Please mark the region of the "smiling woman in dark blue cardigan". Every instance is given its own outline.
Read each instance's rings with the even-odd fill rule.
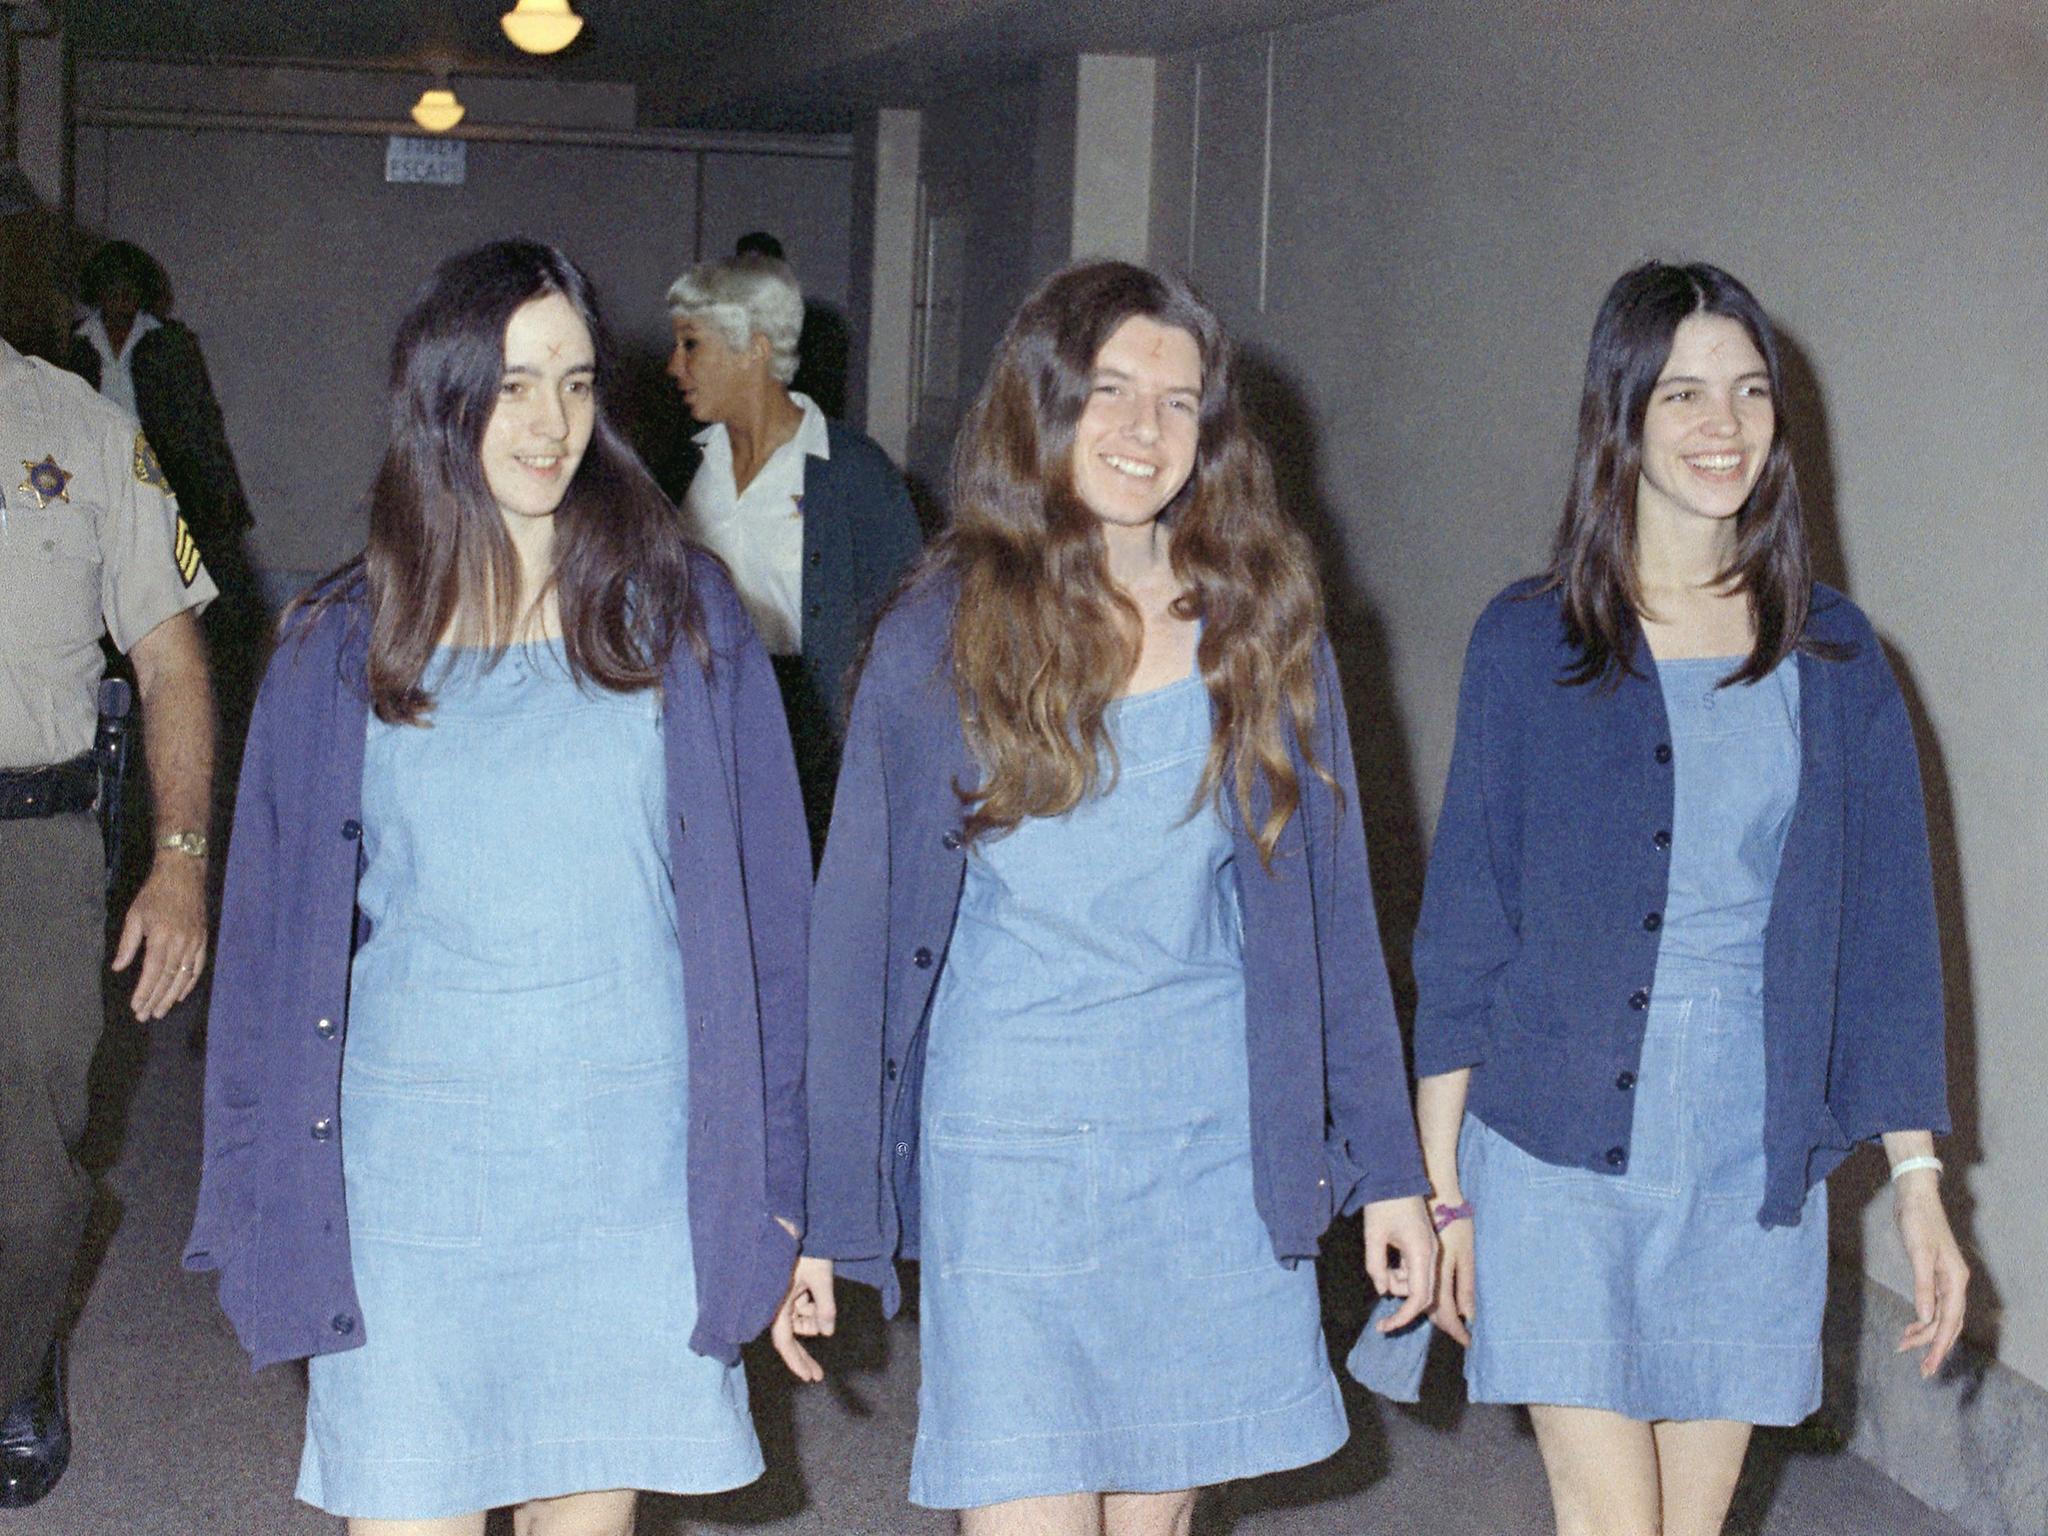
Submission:
[[[1281,515],[1264,452],[1240,413],[1222,324],[1184,281],[1102,261],[1049,277],[1012,320],[956,451],[951,524],[878,628],[858,684],[815,908],[806,1085],[810,1127],[805,1253],[777,1331],[830,1332],[837,1275],[880,1287],[886,1312],[898,1305],[897,1259],[921,1258],[919,1415],[911,1500],[958,1511],[969,1534],[1185,1531],[1197,1487],[1321,1460],[1349,1430],[1322,1331],[1314,1259],[1333,1219],[1361,1215],[1368,1274],[1419,1319],[1434,1261],[1398,1035],[1378,939],[1350,742],[1306,543]]]
[[[1474,1399],[1530,1404],[1562,1536],[1710,1536],[1721,1528],[1753,1423],[1794,1423],[1818,1406],[1827,1227],[1823,1179],[1859,1141],[1881,1137],[1893,1165],[1899,1227],[1915,1274],[1919,1319],[1903,1337],[1931,1375],[1960,1333],[1967,1272],[1941,1206],[1931,1134],[1947,1130],[1940,970],[1921,789],[1908,713],[1870,624],[1848,599],[1810,580],[1796,482],[1785,444],[1775,332],[1752,295],[1718,268],[1651,264],[1617,281],[1596,322],[1582,406],[1578,466],[1548,576],[1509,587],[1481,615],[1466,657],[1455,748],[1416,940],[1418,1113],[1443,1241],[1435,1321],[1469,1345],[1466,1377]]]

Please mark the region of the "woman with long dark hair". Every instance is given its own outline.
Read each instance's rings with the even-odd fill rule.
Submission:
[[[1071,268],[1042,284],[1013,319],[955,450],[950,524],[879,624],[859,682],[818,895],[811,978],[809,1228],[785,1321],[798,1335],[832,1331],[835,1270],[899,1296],[894,1260],[921,1257],[922,1386],[911,1498],[958,1510],[967,1533],[1185,1533],[1198,1486],[1316,1461],[1343,1443],[1347,1424],[1322,1337],[1313,1259],[1331,1219],[1363,1210],[1367,1268],[1416,1317],[1428,1303],[1433,1248],[1398,1039],[1377,939],[1350,747],[1308,547],[1278,508],[1269,463],[1239,410],[1229,343],[1213,313],[1183,281],[1109,261]]]
[[[1967,1271],[1940,1202],[1932,1135],[1947,1130],[1940,970],[1920,780],[1906,706],[1869,622],[1845,597],[1811,580],[1774,326],[1748,289],[1714,266],[1649,263],[1617,280],[1596,319],[1582,398],[1576,468],[1548,573],[1502,592],[1480,618],[1467,653],[1455,748],[1416,940],[1418,1119],[1443,1233],[1435,1321],[1468,1345],[1466,1377],[1474,1399],[1529,1404],[1562,1536],[1709,1536],[1720,1531],[1754,1424],[1795,1424],[1818,1405],[1827,1236],[1825,1177],[1860,1141],[1881,1139],[1892,1168],[1896,1218],[1915,1279],[1917,1319],[1901,1340],[1933,1374],[1962,1329]]]
[[[478,1536],[490,1507],[516,1504],[515,1529],[538,1536],[613,1536],[631,1530],[635,1489],[705,1492],[749,1482],[762,1468],[737,1355],[786,1293],[802,1211],[803,972],[809,865],[804,822],[773,672],[720,568],[687,545],[677,514],[604,416],[611,354],[587,278],[556,249],[508,240],[448,260],[418,294],[392,349],[389,446],[369,498],[369,547],[292,612],[253,719],[237,802],[210,1028],[204,1181],[186,1264],[221,1273],[220,1299],[257,1364],[310,1356],[311,1390],[298,1494],[364,1532]]]

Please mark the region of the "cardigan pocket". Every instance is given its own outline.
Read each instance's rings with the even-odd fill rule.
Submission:
[[[1489,1011],[1489,1035],[1497,1042],[1504,1034],[1517,1033],[1548,1038],[1561,1038],[1566,1032],[1566,1022],[1562,1010],[1556,1005],[1547,981],[1533,966],[1518,958],[1504,969],[1494,983]]]

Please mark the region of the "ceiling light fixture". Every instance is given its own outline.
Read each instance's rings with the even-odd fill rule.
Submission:
[[[410,116],[419,127],[431,133],[444,133],[454,128],[463,118],[466,110],[452,90],[444,86],[426,89],[411,109]]]
[[[501,25],[508,39],[520,50],[534,54],[552,54],[568,46],[582,30],[583,20],[572,11],[568,0],[517,0],[514,9],[501,15]]]

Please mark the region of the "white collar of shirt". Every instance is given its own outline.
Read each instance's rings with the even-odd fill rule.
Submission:
[[[138,312],[118,353],[112,346],[102,314],[92,309],[76,331],[92,345],[101,358],[101,376],[100,393],[118,404],[130,415],[137,414],[130,363],[136,345],[143,336],[160,327],[161,321],[146,312]]]
[[[793,436],[771,454],[742,493],[735,487],[730,438],[724,424],[713,424],[695,436],[705,455],[684,499],[686,515],[697,538],[727,563],[742,601],[771,655],[800,654],[802,633],[801,598],[804,527],[802,513],[807,458],[829,459],[829,439],[823,412],[805,395],[791,392],[790,399],[802,409],[803,418]]]
[[[809,396],[791,389],[787,397],[802,410],[803,416],[795,433],[785,448],[792,448],[797,455],[830,460],[829,437],[826,420],[821,410]],[[694,441],[709,453],[714,443],[730,465],[730,444],[727,430],[722,423],[715,423],[694,434]]]

